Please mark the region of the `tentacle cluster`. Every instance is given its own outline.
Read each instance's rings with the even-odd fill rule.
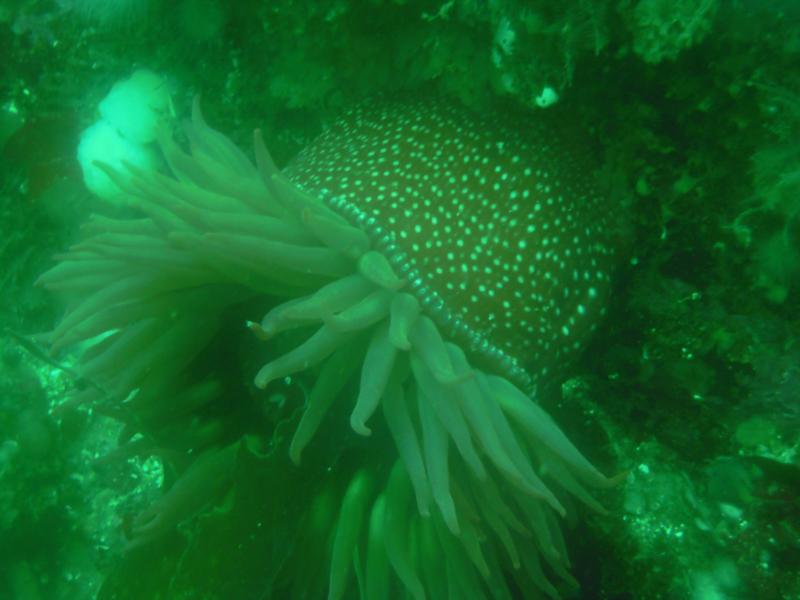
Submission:
[[[552,598],[558,594],[545,573],[571,581],[556,516],[565,514],[564,498],[570,494],[596,510],[602,510],[586,489],[614,484],[587,461],[536,403],[502,375],[482,371],[428,316],[411,288],[360,228],[280,175],[256,131],[254,165],[229,140],[206,125],[195,103],[192,120],[186,127],[191,153],[185,153],[167,135],[160,140],[172,177],[128,167],[128,175],[100,165],[146,216],[132,221],[95,217],[87,227],[87,239],[71,249],[40,283],[73,295],[73,304],[51,338],[56,346],[92,340],[82,359],[82,372],[122,401],[135,390],[134,407],[162,415],[174,398],[186,413],[214,396],[181,392],[184,370],[218,331],[218,315],[225,307],[255,294],[283,299],[247,328],[266,342],[290,329],[312,327],[316,330],[300,345],[266,363],[254,377],[258,388],[318,364],[320,369],[290,448],[291,459],[297,464],[352,373],[361,379],[349,422],[357,434],[369,436],[380,411],[400,456],[382,491],[369,473],[357,474],[342,501],[331,556],[329,598],[343,598],[354,563],[362,598],[390,598],[392,589],[405,590],[413,597],[480,597],[489,588],[496,597],[509,597],[500,564],[512,564],[512,577],[526,579]],[[365,348],[362,356],[353,356],[353,348]],[[366,346],[353,343],[367,338]]]
[[[559,525],[553,512],[521,495],[513,494],[504,498],[494,484],[487,486],[473,479],[453,486],[452,492],[463,518],[460,532],[456,537],[440,511],[424,516],[414,509],[413,487],[402,462],[397,461],[382,489],[375,489],[375,478],[365,471],[358,472],[351,481],[335,519],[335,534],[332,542],[328,598],[342,598],[350,580],[355,579],[362,598],[371,599],[410,597],[419,600],[426,598],[498,599],[560,597],[559,588],[549,580],[554,574],[570,589],[578,586],[568,571],[569,566]]]

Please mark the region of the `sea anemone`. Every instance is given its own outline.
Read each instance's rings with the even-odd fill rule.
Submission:
[[[255,375],[255,386],[267,390],[288,376],[314,373],[302,415],[291,441],[288,455],[297,466],[335,402],[345,402],[348,380],[358,378],[349,423],[358,436],[390,436],[397,453],[385,475],[366,467],[357,471],[341,497],[330,534],[328,598],[354,597],[352,572],[361,598],[511,597],[511,587],[526,597],[558,596],[557,582],[572,582],[559,524],[573,496],[595,510],[603,510],[586,489],[613,485],[578,451],[536,401],[534,393],[576,355],[601,313],[613,259],[613,209],[590,185],[586,168],[545,127],[524,122],[516,130],[492,118],[474,116],[442,100],[413,102],[369,101],[346,114],[280,172],[256,131],[254,164],[232,142],[206,124],[196,102],[185,132],[191,150],[186,154],[170,136],[161,135],[160,146],[172,176],[128,166],[127,176],[100,164],[142,214],[125,220],[94,216],[85,227],[85,238],[40,279],[44,286],[65,292],[73,301],[51,338],[56,347],[89,341],[80,361],[82,376],[96,384],[80,398],[118,407],[132,433],[154,423],[181,423],[180,417],[200,413],[219,396],[218,385],[197,373],[196,362],[220,334],[222,315],[234,307],[265,305],[266,315],[245,325],[272,349],[272,356]],[[201,476],[220,477],[236,454],[222,443],[200,458],[175,497],[187,498],[210,487]],[[165,495],[157,529],[182,518]],[[208,446],[214,448],[215,431],[202,431]],[[306,330],[307,334],[292,348],[285,344]],[[187,435],[171,424],[169,435]]]

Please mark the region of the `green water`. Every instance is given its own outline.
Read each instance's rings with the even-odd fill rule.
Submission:
[[[0,5],[0,599],[153,599],[368,598],[381,589],[390,597],[467,598],[535,598],[547,592],[583,599],[791,599],[800,597],[800,458],[800,302],[800,4],[698,0],[439,1],[387,0],[296,2],[8,0]],[[100,199],[88,192],[77,156],[83,131],[106,118],[100,107],[114,85],[145,68],[163,83],[159,116],[164,133],[185,148],[193,140],[181,127],[199,94],[205,118],[251,157],[253,129],[259,129],[280,169],[345,112],[367,100],[442,98],[485,120],[513,115],[522,136],[526,118],[547,120],[567,141],[569,164],[589,165],[563,185],[587,178],[609,202],[617,260],[603,314],[579,359],[563,365],[555,354],[540,358],[563,372],[541,384],[537,399],[576,447],[605,475],[628,474],[612,488],[591,491],[604,513],[583,503],[547,470],[525,428],[515,423],[512,435],[565,507],[565,519],[546,504],[537,529],[485,441],[474,443],[503,502],[487,501],[453,430],[448,460],[461,531],[454,535],[439,504],[423,517],[381,409],[371,418],[372,436],[357,435],[349,425],[371,332],[355,335],[328,361],[257,388],[251,382],[261,367],[304,342],[310,332],[301,327],[264,343],[244,326],[281,303],[314,291],[321,283],[306,273],[286,283],[278,265],[260,265],[257,273],[203,255],[224,281],[172,297],[130,296],[130,321],[99,332],[107,337],[50,347],[47,336],[72,309],[152,260],[184,260],[194,237],[102,238],[132,270],[97,271],[97,280],[60,290],[34,284],[78,241],[114,228],[105,220],[81,231],[92,213],[126,224],[154,217],[139,205]],[[337,390],[331,407],[296,465],[288,456],[314,390]],[[134,344],[92,375],[88,360],[114,346],[114,333],[136,326],[143,314],[155,322],[150,346]],[[172,347],[162,324],[189,313],[197,320]],[[157,172],[170,173],[168,155],[150,139],[142,145]],[[563,550],[552,554],[541,532],[562,530]],[[420,438],[426,416],[409,395],[410,417]],[[546,325],[570,300],[561,294],[542,314]],[[526,561],[538,555],[548,586],[537,582]],[[392,377],[413,377],[413,360],[399,359]],[[501,504],[526,520],[516,531]],[[147,354],[159,339],[169,351]],[[510,525],[510,545],[496,526]],[[140,382],[123,381],[139,367]],[[506,374],[489,360],[486,372]],[[180,350],[189,339],[198,351]],[[513,546],[523,557],[516,569]]]

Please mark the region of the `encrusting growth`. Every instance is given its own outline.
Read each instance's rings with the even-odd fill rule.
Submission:
[[[605,208],[578,166],[553,143],[524,136],[442,102],[373,103],[354,109],[331,127],[281,173],[255,132],[255,165],[236,146],[205,123],[196,102],[186,132],[191,152],[187,154],[167,135],[159,140],[172,176],[130,168],[130,179],[103,167],[143,216],[129,219],[91,218],[83,237],[39,282],[73,299],[65,316],[51,336],[55,347],[93,340],[81,358],[81,371],[141,422],[196,412],[215,398],[214,385],[190,378],[189,367],[218,334],[222,312],[254,296],[271,299],[268,313],[245,323],[252,333],[267,343],[293,329],[309,329],[306,340],[263,365],[254,376],[257,388],[268,389],[275,380],[316,369],[306,405],[288,452],[297,466],[333,404],[341,399],[349,373],[359,381],[350,416],[351,429],[360,436],[373,436],[377,419],[383,419],[399,456],[386,479],[364,468],[356,473],[342,498],[331,546],[328,598],[383,598],[511,598],[513,588],[524,597],[559,596],[556,581],[571,582],[558,521],[568,495],[602,511],[587,489],[613,486],[575,447],[531,396],[533,390],[579,350],[602,310],[612,258]]]

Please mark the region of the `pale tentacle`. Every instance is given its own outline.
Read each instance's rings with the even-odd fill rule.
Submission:
[[[409,338],[409,333],[415,322],[420,312],[420,308],[419,303],[413,295],[405,293],[395,294],[390,309],[390,338],[395,346],[401,350],[408,350],[412,347]]]
[[[448,459],[448,442],[447,433],[436,416],[427,398],[421,393],[417,391],[417,403],[422,430],[423,446],[423,453],[433,497],[449,529],[454,535],[458,536],[460,531],[455,506],[451,492]]]
[[[581,454],[557,426],[549,415],[538,405],[503,378],[489,376],[487,380],[494,397],[508,415],[512,418],[535,440],[547,448],[565,463],[587,484],[596,487],[609,487],[615,484],[614,479],[608,478],[601,473]]]
[[[296,464],[300,464],[302,451],[310,443],[324,419],[328,411],[358,366],[352,359],[353,348],[351,344],[346,344],[338,350],[324,363],[309,395],[305,409],[291,441],[289,451],[290,458]]]
[[[425,316],[419,316],[409,333],[409,339],[414,350],[426,364],[435,378],[443,384],[455,384],[470,378],[473,374],[471,370],[456,373],[451,363],[445,344],[438,329],[431,319]]]
[[[257,387],[264,389],[271,381],[307,369],[311,366],[317,364],[330,355],[350,338],[349,334],[338,333],[323,325],[315,334],[304,343],[288,353],[263,366],[256,376],[254,382]]]
[[[358,396],[350,420],[351,427],[358,433],[362,435],[371,435],[371,429],[366,426],[366,422],[374,413],[386,391],[387,386],[394,367],[397,350],[391,343],[388,334],[388,322],[376,327],[364,358]]]
[[[385,544],[385,530],[386,498],[384,492],[375,500],[370,514],[367,533],[365,599],[370,600],[378,600],[390,597],[390,566]]]
[[[298,318],[323,320],[335,314],[343,311],[363,300],[369,294],[375,291],[374,285],[358,274],[353,274],[334,281],[321,288],[309,297],[301,300],[286,311],[285,318],[294,319]]]
[[[343,498],[331,554],[331,561],[328,600],[340,600],[344,595],[346,590],[348,577],[352,568],[352,556],[357,544],[363,521],[362,516],[365,512],[368,500],[371,493],[372,483],[370,477],[363,469],[354,476]]]
[[[369,251],[360,256],[358,263],[358,270],[361,275],[378,286],[390,290],[397,290],[404,286],[405,280],[397,276],[385,256],[379,252],[373,251]]]
[[[468,428],[460,407],[453,394],[453,390],[437,381],[433,374],[423,362],[416,352],[411,352],[410,361],[413,373],[420,390],[432,406],[440,422],[452,439],[462,457],[478,479],[485,479],[487,475],[485,468],[472,442],[472,437]]]
[[[357,303],[336,314],[324,319],[327,326],[338,332],[349,332],[365,329],[384,320],[388,315],[392,297],[392,293],[386,290],[376,290]]]
[[[408,543],[408,531],[410,496],[410,485],[401,465],[396,463],[389,478],[387,486],[387,499],[384,524],[385,536],[385,545],[389,561],[398,577],[410,594],[416,600],[425,600],[426,595],[409,552]]]
[[[370,243],[368,238],[362,230],[347,224],[335,221],[315,210],[307,209],[302,211],[301,222],[325,245],[336,250],[346,257],[357,259],[366,253],[369,249]]]
[[[425,517],[430,515],[429,509],[431,497],[430,487],[419,440],[410,416],[401,386],[395,382],[389,384],[383,398],[382,406],[384,416],[398,450],[399,455],[414,488],[419,513]]]

